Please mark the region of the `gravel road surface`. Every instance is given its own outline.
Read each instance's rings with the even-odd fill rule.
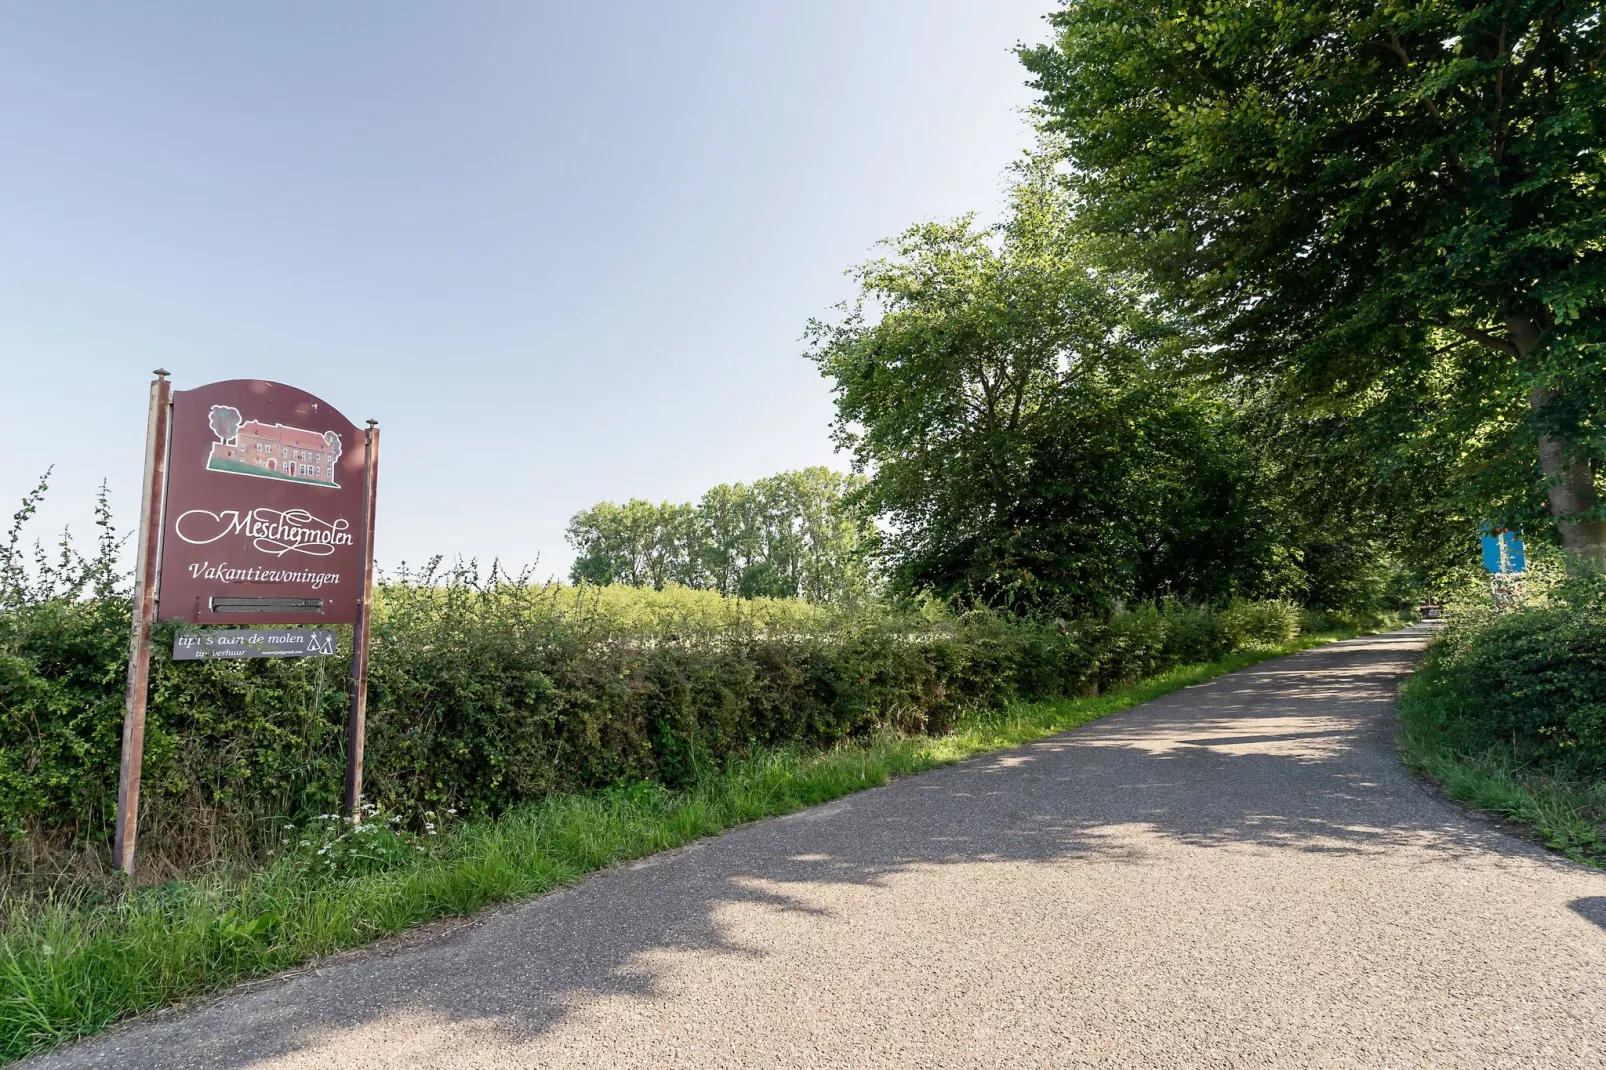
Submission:
[[[204,1068],[847,1067],[1606,1067],[1606,876],[1554,857],[1439,799],[1398,765],[1392,745],[1394,692],[1425,641],[1420,631],[1350,641],[1264,663],[1033,745],[972,760],[597,876],[573,888],[495,913],[456,931],[345,957],[311,971],[130,1024],[27,1064],[35,1068]]]

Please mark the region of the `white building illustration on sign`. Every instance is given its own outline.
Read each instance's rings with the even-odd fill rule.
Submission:
[[[206,465],[209,470],[256,477],[277,479],[337,488],[335,465],[343,451],[340,437],[334,430],[322,433],[285,425],[242,420],[239,410],[229,406],[212,406],[208,422],[218,441],[212,444]]]

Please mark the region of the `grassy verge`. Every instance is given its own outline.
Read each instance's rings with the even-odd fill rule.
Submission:
[[[1400,750],[1406,764],[1439,784],[1449,797],[1524,827],[1543,843],[1577,861],[1606,869],[1606,780],[1520,750],[1509,741],[1493,738],[1482,723],[1465,713],[1463,702],[1440,666],[1432,658],[1405,684],[1399,704]]]
[[[379,828],[377,848],[307,848],[263,870],[206,877],[133,892],[104,902],[68,901],[13,910],[0,933],[0,1061],[14,1059],[96,1031],[121,1018],[222,988],[241,979],[277,971],[443,917],[467,915],[499,901],[532,896],[576,881],[597,869],[691,842],[755,819],[784,814],[911,774],[1050,735],[1268,658],[1340,638],[1337,633],[1304,637],[1284,647],[1239,652],[1219,661],[1181,668],[1099,697],[1017,706],[965,722],[949,735],[934,738],[885,735],[823,751],[780,750],[751,755],[683,793],[644,783],[584,796],[558,796],[510,812],[493,822],[474,822],[447,829],[427,846],[407,843]]]

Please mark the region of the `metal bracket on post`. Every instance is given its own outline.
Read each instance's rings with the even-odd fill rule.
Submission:
[[[374,548],[379,440],[377,421],[369,420],[365,436],[365,472],[360,591],[357,620],[354,626],[349,709],[347,731],[347,774],[343,802],[345,811],[354,821],[360,818],[372,599]]]
[[[129,662],[113,850],[114,865],[131,878],[133,874],[137,832],[143,743],[148,695],[149,661],[159,570],[159,547],[163,526],[172,392],[167,371],[157,368],[151,390],[134,593]]]

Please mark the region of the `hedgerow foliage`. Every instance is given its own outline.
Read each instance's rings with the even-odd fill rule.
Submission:
[[[377,590],[366,753],[366,797],[392,812],[453,808],[464,815],[491,814],[549,794],[641,780],[680,787],[756,746],[823,745],[880,730],[942,732],[962,713],[1022,699],[1077,695],[1253,645],[1285,642],[1298,630],[1298,612],[1285,603],[1238,603],[1219,610],[1168,603],[1086,620],[1022,619],[980,612],[954,617],[877,609],[843,612],[782,600],[723,598],[711,592],[536,585],[504,574],[432,567],[389,578]],[[277,841],[280,823],[335,809],[344,760],[349,634],[339,657],[175,663],[170,656],[176,625],[161,625],[152,662],[140,857],[153,876],[213,858],[257,856]],[[13,866],[40,849],[103,852],[114,810],[127,658],[130,603],[111,563],[117,546],[107,521],[101,555],[87,560],[65,548],[59,561],[11,571],[0,610],[0,819]]]
[[[1586,772],[1606,771],[1606,584],[1597,576],[1582,572],[1549,591],[1531,591],[1526,608],[1496,615],[1487,612],[1463,614],[1432,651],[1435,671],[1442,673],[1459,706],[1459,713],[1493,739],[1551,763],[1558,760]]]

